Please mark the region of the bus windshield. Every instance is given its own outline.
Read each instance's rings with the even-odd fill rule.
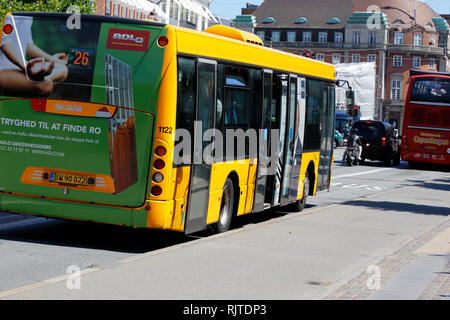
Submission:
[[[426,78],[420,78],[415,80],[412,89],[410,101],[425,102],[443,103],[450,104],[450,79],[443,78],[437,77],[428,77]]]

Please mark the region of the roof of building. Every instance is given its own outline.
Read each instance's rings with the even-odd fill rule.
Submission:
[[[367,19],[364,15],[354,16],[355,12],[367,13],[373,11],[378,11],[383,7],[389,6],[403,10],[406,14],[399,10],[391,9],[381,9],[380,16],[384,24],[393,23],[396,21],[401,21],[410,26],[411,19],[414,15],[414,0],[308,0],[266,0],[252,13],[257,17],[257,27],[286,28],[298,28],[299,24],[294,22],[303,16],[308,22],[301,25],[302,27],[307,28],[342,29],[349,21],[356,24],[358,19]],[[417,1],[416,23],[428,29],[434,29],[434,23],[433,18],[440,17],[430,6],[423,2]],[[270,24],[261,22],[270,16],[276,21]],[[330,24],[330,19],[336,23]]]
[[[299,18],[305,18],[308,22],[301,24],[302,27],[311,28],[342,29],[352,13],[352,0],[300,0],[266,0],[255,10],[254,14],[257,18],[257,23],[260,27],[283,28],[299,28],[298,24]],[[271,24],[263,24],[262,20],[272,16],[275,22]],[[331,24],[326,24],[332,18],[338,18],[341,23]],[[322,3],[318,7],[318,1]],[[327,7],[327,11],[322,9]]]

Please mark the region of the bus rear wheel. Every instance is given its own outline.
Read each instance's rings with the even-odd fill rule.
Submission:
[[[231,179],[227,178],[223,188],[223,192],[219,218],[217,222],[214,226],[214,231],[217,233],[222,233],[228,231],[230,226],[234,211],[234,195],[235,197],[234,185]]]
[[[309,192],[310,186],[309,175],[307,171],[306,173],[304,183],[303,191],[303,195],[302,198],[295,203],[295,209],[299,212],[303,211],[305,207],[307,200]]]

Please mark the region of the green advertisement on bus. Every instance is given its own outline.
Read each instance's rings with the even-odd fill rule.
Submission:
[[[23,14],[6,15],[0,47],[0,167],[0,192],[13,194],[134,207],[144,205],[152,143],[152,136],[165,50],[157,45],[156,40],[168,30],[157,25],[119,24],[106,20],[102,22],[91,18],[84,18],[78,28],[68,28],[67,15]]]

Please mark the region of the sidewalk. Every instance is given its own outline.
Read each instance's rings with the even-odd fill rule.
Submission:
[[[71,275],[66,275],[24,287],[0,293],[0,299],[116,299],[261,300],[336,299],[449,299],[450,286],[450,176],[420,185],[392,190],[339,205],[310,209],[214,236],[193,241],[132,257],[110,265],[85,269],[81,272],[80,289],[70,290]],[[380,269],[380,288],[371,290],[367,287],[370,265]]]

